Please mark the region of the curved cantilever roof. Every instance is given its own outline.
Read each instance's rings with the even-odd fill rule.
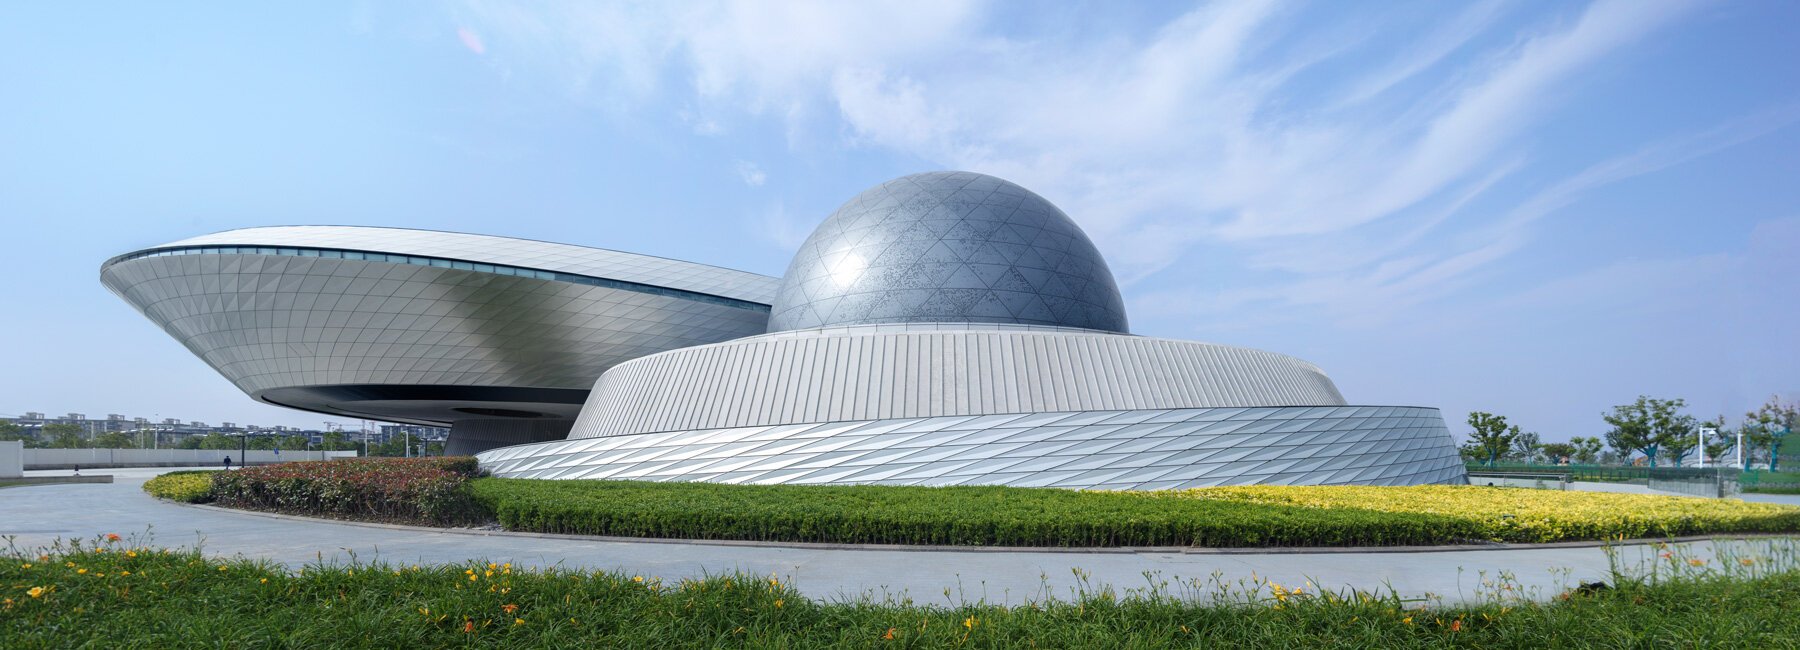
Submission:
[[[241,229],[191,238],[120,255],[102,265],[101,282],[255,399],[304,410],[404,422],[447,423],[479,418],[562,422],[564,431],[598,376],[613,365],[648,354],[764,333],[777,278],[688,262],[572,245],[469,234],[387,228],[332,226],[288,226]]]
[[[344,226],[275,226],[236,229],[184,239],[113,258],[108,264],[160,250],[216,246],[286,246],[390,253],[510,266],[609,279],[694,292],[767,305],[773,302],[780,279],[743,271],[671,259],[612,250],[534,240],[453,232],[382,227]]]

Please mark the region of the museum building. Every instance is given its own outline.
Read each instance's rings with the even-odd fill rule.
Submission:
[[[1439,411],[1430,407],[1349,405],[1321,369],[1298,359],[1262,350],[1131,335],[1120,291],[1099,251],[1069,217],[1042,197],[1008,181],[968,172],[931,172],[894,179],[853,197],[816,228],[780,278],[616,251],[490,236],[384,228],[317,226],[250,228],[202,236],[122,255],[103,264],[101,281],[257,401],[334,415],[452,427],[449,453],[475,453],[488,471],[506,477],[811,484],[1000,485],[1110,489],[1152,489],[1241,484],[1410,484],[1467,482],[1464,467]]]

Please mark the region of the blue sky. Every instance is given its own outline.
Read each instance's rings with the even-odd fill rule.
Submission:
[[[1800,398],[1800,38],[1800,4],[1771,2],[1196,3],[398,3],[7,3],[0,6],[0,215],[7,233],[0,414],[70,411],[314,426],[327,417],[255,404],[97,283],[97,266],[110,255],[207,232],[268,224],[355,224],[431,228],[552,240],[687,259],[776,275],[812,226],[858,190],[912,171],[965,168],[1014,180],[1056,202],[1092,235],[1122,283],[1135,333],[1257,347],[1295,355],[1324,367],[1352,403],[1439,406],[1457,432],[1468,410],[1495,411],[1550,441],[1602,432],[1601,411],[1641,394],[1688,399],[1696,416],[1738,415],[1774,393]]]

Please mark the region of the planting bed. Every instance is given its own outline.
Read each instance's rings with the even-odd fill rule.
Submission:
[[[1462,486],[1370,487],[1250,486],[1155,492],[1110,492],[998,487],[784,486],[477,478],[473,458],[430,458],[302,462],[210,474],[173,475],[146,484],[145,489],[166,498],[313,516],[444,525],[496,521],[507,530],[634,537],[824,543],[1066,547],[1177,546],[1244,547],[1441,545],[1486,542],[1525,543],[1737,533],[1800,533],[1800,507],[1727,500]]]

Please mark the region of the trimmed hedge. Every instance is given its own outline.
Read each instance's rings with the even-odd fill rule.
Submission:
[[[1726,533],[1800,533],[1800,508],[1766,503],[1749,503],[1738,500],[1630,494],[1435,485],[1392,487],[1364,486],[1279,486],[1259,485],[1191,489],[1167,494],[1203,500],[1315,508],[1324,511],[1345,509],[1438,514],[1457,518],[1479,528],[1479,538],[1501,542],[1533,543],[1614,538],[1644,538]]]
[[[1379,546],[1449,544],[1480,537],[1480,529],[1470,522],[1439,514],[1337,510],[1179,498],[1146,498],[1144,493],[1101,492],[999,487],[803,486],[745,486],[699,483],[658,483],[615,481],[566,481],[484,478],[469,483],[476,501],[492,511],[508,530],[639,537],[847,543],[1070,547],[1169,546],[1249,547],[1264,546]]]
[[[219,505],[294,514],[441,525],[451,525],[487,519],[485,513],[470,497],[466,485],[479,471],[473,457],[436,457],[428,458],[368,458],[294,462],[215,473],[212,492]]]
[[[182,470],[163,474],[146,481],[142,488],[145,492],[159,498],[188,503],[206,503],[212,501],[212,476],[218,472],[214,470]]]

